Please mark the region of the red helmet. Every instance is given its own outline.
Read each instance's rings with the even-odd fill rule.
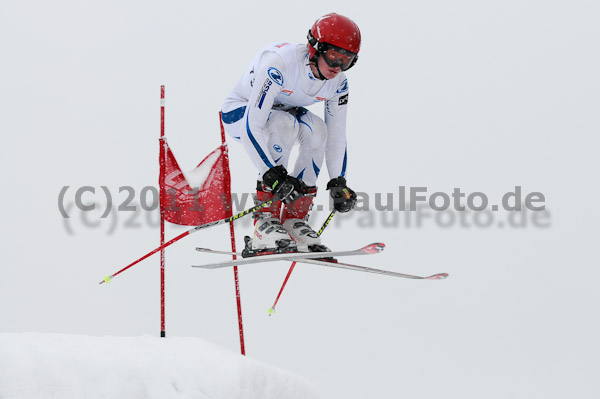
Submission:
[[[361,42],[361,35],[358,26],[350,19],[336,13],[330,13],[318,19],[313,25],[308,34],[308,44],[309,59],[315,61],[318,55],[324,55],[328,50],[332,50],[332,54],[343,55],[343,62],[340,58],[339,64],[329,66],[340,66],[342,70],[346,70],[353,66],[357,60]],[[328,61],[327,56],[324,60]]]

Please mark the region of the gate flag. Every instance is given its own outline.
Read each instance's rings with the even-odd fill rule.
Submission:
[[[210,153],[196,168],[189,172],[184,173],[180,168],[166,140],[162,137],[161,141],[165,149],[164,165],[160,166],[165,172],[160,174],[160,195],[161,209],[164,214],[164,219],[171,223],[180,225],[195,226],[205,224],[232,216],[231,197],[227,195],[230,191],[230,174],[227,159],[227,145],[223,144]]]

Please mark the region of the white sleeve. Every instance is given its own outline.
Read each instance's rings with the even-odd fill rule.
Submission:
[[[247,152],[261,174],[276,165],[269,151],[265,134],[265,126],[272,108],[275,98],[282,90],[284,79],[286,72],[285,64],[280,56],[272,52],[266,52],[261,58],[254,70],[254,79],[246,110],[245,130],[245,134],[241,134],[240,138]]]
[[[325,102],[325,122],[328,130],[325,156],[330,179],[346,175],[347,155],[346,124],[348,96],[347,82],[345,79],[340,85],[335,96]]]

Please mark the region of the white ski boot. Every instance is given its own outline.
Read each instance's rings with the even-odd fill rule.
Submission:
[[[270,216],[264,215],[257,219],[252,239],[252,250],[259,250],[272,249],[274,250],[287,247],[291,244],[292,240],[278,218]]]
[[[246,242],[245,256],[250,256],[254,255],[258,252],[279,252],[296,251],[293,241],[281,223],[279,217],[282,202],[276,201],[267,207],[262,208],[254,212],[255,224],[252,239]],[[273,198],[273,194],[268,192],[257,189],[256,203],[262,202]]]
[[[295,241],[298,251],[303,252],[326,252],[330,250],[326,246],[322,245],[318,233],[313,230],[307,222],[310,211],[312,207],[313,199],[316,195],[317,187],[309,187],[309,193],[305,196],[289,204],[284,205],[281,216],[281,220],[290,237]]]

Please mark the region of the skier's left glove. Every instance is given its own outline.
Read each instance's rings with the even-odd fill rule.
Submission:
[[[334,179],[330,180],[327,186],[327,190],[330,190],[330,194],[334,202],[334,209],[339,212],[343,213],[348,212],[354,207],[357,201],[357,196],[355,192],[346,185],[346,179],[340,176]]]

